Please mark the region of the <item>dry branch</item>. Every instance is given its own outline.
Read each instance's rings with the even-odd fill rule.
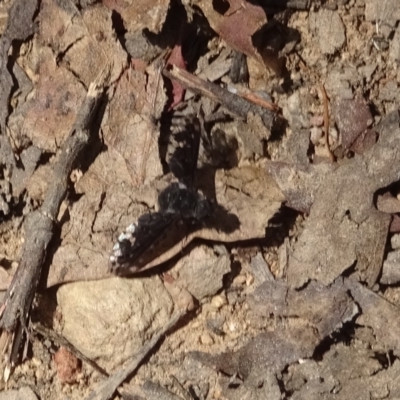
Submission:
[[[48,246],[52,238],[60,206],[65,197],[67,192],[70,174],[90,140],[90,130],[104,90],[110,76],[110,66],[107,66],[94,82],[89,87],[87,95],[69,135],[62,148],[59,158],[54,167],[53,179],[41,207],[27,217],[25,225],[25,241],[23,246],[21,260],[11,283],[7,291],[0,315],[0,328],[2,332],[0,338],[0,350],[4,355],[4,377],[6,381],[17,361],[24,332],[27,333],[28,320],[32,303],[38,284],[43,266],[46,259]]]
[[[119,386],[137,369],[144,359],[152,350],[163,336],[172,328],[176,325],[179,320],[185,313],[185,311],[177,311],[170,319],[166,325],[156,334],[152,338],[148,343],[144,345],[140,351],[128,362],[126,366],[122,368],[101,383],[91,395],[86,400],[107,400],[111,398]]]
[[[250,101],[249,96],[247,96],[247,99],[231,92],[211,82],[206,81],[184,70],[175,66],[170,69],[164,69],[163,74],[169,79],[177,81],[184,87],[199,95],[203,95],[223,105],[226,109],[242,118],[246,118],[249,112],[260,115],[264,124],[268,129],[272,129],[278,119],[278,115],[275,111],[278,109],[272,111]]]

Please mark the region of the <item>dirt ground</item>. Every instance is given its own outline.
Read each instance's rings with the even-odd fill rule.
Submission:
[[[400,399],[400,155],[399,74],[400,50],[399,0],[264,0],[250,2],[239,0],[120,0],[13,0],[0,3],[0,288],[3,300],[0,311],[1,399],[181,399],[185,400],[308,399]]]

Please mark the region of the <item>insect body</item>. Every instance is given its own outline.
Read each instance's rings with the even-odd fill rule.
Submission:
[[[180,181],[172,183],[158,195],[159,212],[143,214],[137,221],[126,228],[125,232],[120,235],[114,246],[110,259],[111,271],[119,275],[125,275],[139,271],[149,262],[185,237],[188,231],[211,214],[211,202],[200,194],[187,183],[192,182],[192,172],[197,164],[198,148],[193,130],[186,137],[191,140],[182,141],[170,160],[170,169]],[[187,153],[194,156],[188,158]]]

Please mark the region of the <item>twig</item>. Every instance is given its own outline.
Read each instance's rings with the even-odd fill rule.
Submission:
[[[269,130],[273,127],[278,118],[278,114],[251,102],[246,99],[223,88],[213,83],[201,79],[180,68],[173,66],[170,70],[164,69],[163,73],[167,78],[178,81],[181,85],[195,93],[206,96],[215,101],[222,104],[226,109],[242,118],[246,118],[249,112],[260,115],[262,118],[264,124]]]
[[[328,105],[329,101],[325,88],[323,84],[320,85],[320,89],[322,96],[323,100],[324,112],[324,127],[325,141],[325,145],[330,159],[333,163],[335,160],[335,158],[330,148],[329,137],[329,126],[330,122],[329,113],[329,109]]]
[[[143,360],[150,352],[164,335],[173,327],[174,327],[179,320],[185,313],[185,311],[179,311],[173,315],[167,324],[156,334],[152,338],[149,342],[142,347],[142,348],[125,367],[116,372],[100,384],[95,391],[91,393],[87,400],[107,400],[111,398],[118,387],[120,385],[135,371]]]
[[[70,174],[90,140],[90,128],[98,107],[104,89],[109,79],[111,66],[109,64],[89,87],[87,95],[78,114],[74,125],[62,148],[60,156],[54,167],[52,183],[48,190],[42,206],[27,217],[25,227],[25,241],[23,246],[21,260],[6,294],[0,317],[0,350],[4,356],[4,372],[3,377],[7,381],[11,372],[17,361],[24,331],[27,334],[28,320],[32,303],[46,258],[48,246],[53,236],[53,232],[60,206],[67,192]]]
[[[179,381],[173,374],[171,377],[173,381],[178,389],[181,395],[183,396],[184,400],[193,400],[193,396],[192,396],[187,392],[186,391],[182,384]]]
[[[86,356],[82,353],[66,339],[62,336],[55,332],[56,331],[51,330],[39,323],[32,323],[31,327],[33,331],[41,335],[45,338],[52,341],[58,347],[64,347],[76,357],[90,365],[94,369],[102,375],[108,378],[109,374],[95,362]]]
[[[271,111],[276,113],[281,111],[279,107],[276,104],[269,101],[261,97],[256,93],[252,92],[251,91],[247,89],[242,88],[237,91],[238,95],[251,102]]]

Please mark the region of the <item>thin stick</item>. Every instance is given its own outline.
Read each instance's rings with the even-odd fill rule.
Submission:
[[[125,367],[116,372],[100,384],[96,389],[86,400],[106,400],[111,399],[114,393],[117,389],[139,366],[143,360],[157,344],[162,337],[173,327],[174,327],[179,320],[185,313],[185,311],[179,311],[174,314],[166,325],[156,334],[152,338],[147,344],[145,344],[142,348]]]
[[[76,357],[90,365],[94,369],[104,376],[108,378],[109,374],[95,362],[86,356],[82,353],[65,338],[54,331],[47,328],[39,323],[33,323],[31,326],[34,331],[41,335],[45,338],[52,341],[57,347],[61,347],[61,346],[65,348]]]
[[[184,87],[198,94],[203,95],[223,105],[226,109],[242,118],[246,118],[249,112],[260,115],[264,124],[268,129],[272,129],[278,118],[278,114],[272,111],[252,102],[245,98],[231,92],[213,83],[204,80],[186,71],[175,66],[170,69],[163,69],[163,75],[170,79],[177,81]]]
[[[23,246],[21,260],[11,283],[7,291],[0,318],[0,350],[4,356],[4,369],[3,376],[6,381],[18,359],[23,332],[27,332],[28,320],[32,303],[47,255],[47,249],[52,237],[60,206],[67,193],[70,174],[90,140],[90,129],[96,113],[101,97],[110,75],[111,66],[109,64],[89,87],[88,92],[69,135],[64,143],[59,157],[54,167],[52,183],[47,192],[43,203],[41,207],[27,216],[25,226],[25,241]]]
[[[325,88],[323,84],[320,85],[320,90],[322,95],[324,110],[324,125],[325,141],[325,145],[330,159],[333,163],[335,160],[335,158],[330,148],[329,137],[329,127],[330,123],[329,110],[329,106],[328,108],[329,101]]]

